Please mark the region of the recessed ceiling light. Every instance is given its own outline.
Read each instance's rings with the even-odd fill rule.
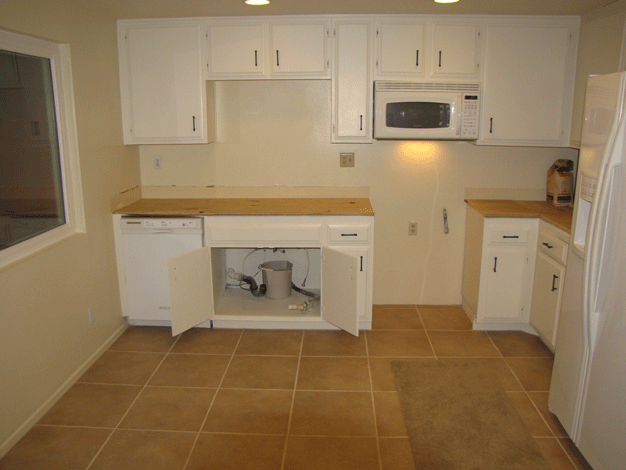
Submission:
[[[455,3],[459,1],[460,0],[433,0],[437,3]]]
[[[266,5],[270,3],[269,0],[245,0],[245,3],[249,5]]]

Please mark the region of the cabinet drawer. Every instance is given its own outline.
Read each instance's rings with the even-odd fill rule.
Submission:
[[[522,244],[527,243],[528,239],[528,228],[516,227],[499,227],[494,229],[490,230],[490,237],[489,239],[490,243],[509,243]]]
[[[540,232],[538,238],[538,245],[539,251],[544,253],[564,265],[565,265],[567,259],[568,243],[565,241],[559,238],[554,234],[546,232]]]
[[[264,243],[299,242],[320,243],[322,238],[322,224],[297,224],[265,223],[245,224],[230,223],[228,224],[210,224],[207,228],[207,239],[213,247],[216,243],[240,243],[245,242]]]
[[[370,235],[369,236],[370,229],[370,225],[328,225],[328,238],[331,243],[344,243],[365,242],[369,241]]]

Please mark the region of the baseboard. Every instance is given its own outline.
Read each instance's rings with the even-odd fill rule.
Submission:
[[[128,324],[124,323],[108,338],[106,342],[83,363],[48,399],[4,442],[0,444],[0,458],[2,458],[52,407],[61,397],[78,379],[122,334],[128,328]]]

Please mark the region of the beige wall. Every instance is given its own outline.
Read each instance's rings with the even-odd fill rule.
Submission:
[[[577,158],[577,152],[569,149],[482,147],[463,142],[378,142],[356,145],[330,144],[330,81],[242,82],[216,83],[217,133],[218,140],[215,144],[180,146],[140,146],[142,186],[259,186],[368,187],[376,215],[374,275],[374,302],[380,304],[460,304],[464,237],[466,188],[517,188],[530,197],[544,198],[546,173],[556,158]],[[352,168],[339,168],[339,152],[355,152],[356,166]],[[163,170],[153,170],[152,155],[163,156]],[[448,210],[450,233],[444,236],[442,210]],[[408,236],[408,221],[418,221],[418,236]],[[509,194],[505,190],[493,194]]]
[[[0,426],[0,455],[37,415],[38,411],[55,393],[124,323],[120,313],[110,212],[110,200],[116,194],[140,183],[137,148],[122,146],[116,39],[116,25],[114,20],[94,17],[79,10],[79,4],[70,0],[25,0],[0,3],[0,27],[70,44],[75,97],[80,161],[86,219],[86,233],[77,235],[50,249],[0,271]],[[87,307],[93,308],[96,321],[90,326],[87,319]]]
[[[624,64],[624,53],[623,49],[624,31],[626,16],[626,0],[619,0],[606,7],[591,12],[581,18],[581,26],[577,67],[572,130],[571,139],[574,146],[579,146],[581,132],[583,111],[587,77],[591,75],[607,74],[622,71]]]

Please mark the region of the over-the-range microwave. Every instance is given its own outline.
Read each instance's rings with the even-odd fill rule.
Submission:
[[[480,104],[480,85],[476,83],[408,82],[394,81],[376,81],[374,89],[374,138],[379,139],[412,140],[474,140],[478,138]]]

